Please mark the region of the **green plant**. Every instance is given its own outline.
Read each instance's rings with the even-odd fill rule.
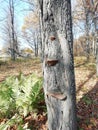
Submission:
[[[85,130],[83,128],[79,128],[79,130]]]
[[[83,101],[88,105],[91,105],[93,103],[92,99],[91,99],[87,96],[86,95],[83,97]]]
[[[31,75],[25,78],[21,73],[16,79],[15,82],[15,87],[16,85],[15,89],[13,88],[14,93],[17,94],[15,95],[16,103],[16,108],[18,109],[19,113],[23,113],[25,117],[29,112],[30,112],[36,109],[37,109],[38,105],[38,102],[42,101],[43,99],[44,101],[44,95],[45,94],[41,93],[42,85],[42,78],[39,77],[34,74]],[[17,93],[15,93],[16,92],[17,90]]]
[[[5,117],[10,119],[5,123],[6,124],[0,125],[0,130],[2,126],[3,128],[3,130],[7,127],[11,126],[13,124],[17,123],[18,117],[13,119],[16,113],[17,114],[24,117],[28,115],[27,114],[38,109],[39,109],[39,104],[40,102],[44,102],[44,95],[42,89],[42,77],[39,77],[35,74],[34,73],[26,77],[21,72],[19,75],[15,77],[16,76],[9,77],[3,82],[0,85],[0,113],[1,117]],[[20,125],[19,127],[21,127]]]
[[[5,81],[1,84],[0,85],[0,116],[5,116],[5,114],[8,119],[12,114],[13,113],[14,113],[15,108],[14,95],[13,97],[14,94],[12,90],[11,84],[13,83],[13,79],[15,78],[9,77],[11,78],[7,78],[6,81]]]

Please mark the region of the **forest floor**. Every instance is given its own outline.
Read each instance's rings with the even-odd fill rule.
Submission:
[[[15,75],[16,76],[20,74],[18,73],[23,73],[24,75],[28,75],[33,73],[34,72],[41,73],[42,72],[41,69],[41,64],[39,59],[37,58],[33,58],[35,59],[19,59],[15,61],[10,61],[12,60],[8,61],[0,61],[0,82],[1,82],[7,78],[7,77]]]
[[[76,89],[77,107],[77,114],[78,124],[79,130],[98,130],[98,77],[96,76],[96,72],[95,61],[92,59],[90,59],[90,62],[87,62],[85,57],[75,57],[75,71],[76,85]],[[0,62],[0,82],[2,82],[7,77],[11,75],[18,75],[21,71],[24,75],[28,75],[36,71],[38,74],[42,75],[41,66],[42,68],[42,66],[39,59],[35,59],[31,60],[31,59],[29,60],[18,60],[14,62],[10,61],[4,62]],[[28,122],[29,125],[33,125],[33,130],[47,130],[47,118],[45,113],[40,111],[36,118],[31,117],[31,115],[28,115],[25,120],[26,124]],[[9,130],[13,130],[15,129],[11,129]]]

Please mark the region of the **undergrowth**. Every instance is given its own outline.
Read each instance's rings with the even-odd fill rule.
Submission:
[[[0,126],[0,130],[5,130],[9,127],[13,125],[17,125],[20,129],[19,130],[22,130],[22,118],[27,116],[30,112],[36,112],[42,107],[44,110],[44,106],[39,106],[40,102],[44,102],[44,96],[42,88],[42,77],[38,77],[36,74],[32,74],[28,76],[25,77],[21,72],[17,77],[13,76],[9,77],[3,82],[0,85],[0,119],[7,119],[7,121],[6,122],[1,124]]]

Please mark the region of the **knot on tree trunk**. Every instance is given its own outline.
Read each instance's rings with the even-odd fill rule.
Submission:
[[[55,36],[51,36],[50,39],[52,41],[54,41],[56,39]]]

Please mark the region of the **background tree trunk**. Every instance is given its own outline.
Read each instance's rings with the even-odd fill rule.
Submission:
[[[14,1],[13,0],[9,0],[10,14],[10,18],[11,22],[10,20],[11,24],[11,38],[12,44],[11,53],[11,57],[14,62],[16,59],[16,52],[15,54],[16,50],[16,46],[17,46],[15,43],[15,36],[14,23]]]
[[[48,115],[48,126],[49,130],[77,130],[76,115],[76,106],[75,91],[75,87],[73,59],[73,41],[72,30],[71,9],[71,5],[70,0],[43,0],[40,4],[42,15],[43,35],[43,39],[44,55],[43,53],[44,59],[43,63],[44,81],[44,86],[45,98],[47,107]]]
[[[98,77],[98,42],[95,44],[97,44],[96,47],[96,73]]]
[[[89,60],[90,52],[90,45],[89,32],[90,28],[89,21],[89,12],[90,14],[87,1],[83,0],[82,0],[83,2],[84,9],[85,15],[85,27],[86,41],[86,54],[87,60]]]
[[[92,0],[92,5],[94,9],[93,9],[92,13],[94,26],[95,33],[94,38],[95,36],[95,50],[96,64],[96,74],[98,77],[98,1],[97,0],[93,1],[95,0]]]

